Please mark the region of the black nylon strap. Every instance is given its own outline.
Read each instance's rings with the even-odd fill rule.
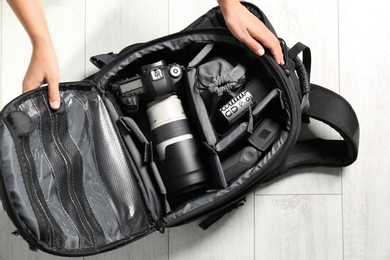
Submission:
[[[116,58],[117,55],[111,52],[111,53],[97,55],[90,57],[90,62],[96,66],[96,67],[100,69],[107,64]]]
[[[311,65],[311,51],[309,47],[300,42],[297,42],[288,52],[288,54],[290,59],[294,59],[296,57],[302,52],[303,54],[303,63],[309,78],[310,81]]]
[[[334,140],[312,139],[297,142],[290,152],[284,165],[286,170],[300,167],[319,166],[324,166],[341,167],[349,165],[357,159],[359,142],[359,125],[357,117],[353,109],[347,101],[339,95],[329,90],[311,83],[310,108],[306,114],[309,118],[317,119],[321,121],[335,129],[343,138],[343,140]]]

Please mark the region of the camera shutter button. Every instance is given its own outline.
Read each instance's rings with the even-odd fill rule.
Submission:
[[[181,68],[178,66],[175,65],[171,67],[169,71],[170,75],[175,78],[179,77],[181,74]]]

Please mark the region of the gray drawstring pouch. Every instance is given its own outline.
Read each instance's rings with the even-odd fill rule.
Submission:
[[[224,94],[228,94],[229,98],[235,95],[234,92],[237,92],[240,88],[245,82],[245,77],[246,69],[242,64],[238,63],[234,66],[226,60],[220,57],[216,57],[203,64],[199,65],[197,73],[198,82],[197,83],[197,87],[201,90],[201,94],[206,104],[210,104],[207,108],[209,114],[213,114],[213,110],[214,111],[217,104],[220,99]]]

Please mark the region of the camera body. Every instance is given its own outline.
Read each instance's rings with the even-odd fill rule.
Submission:
[[[182,67],[177,64],[170,64],[166,65],[165,61],[161,60],[160,61],[150,64],[142,66],[142,74],[123,80],[117,83],[113,84],[113,88],[117,91],[117,96],[125,112],[134,113],[138,111],[139,105],[139,100],[144,99],[153,100],[157,98],[166,96],[176,92],[181,83],[183,71]]]

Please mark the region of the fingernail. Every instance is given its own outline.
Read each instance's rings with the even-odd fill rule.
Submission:
[[[58,109],[59,107],[59,101],[54,101],[50,103],[52,109]]]
[[[263,48],[261,48],[257,50],[256,53],[257,55],[262,56],[263,56],[265,52]]]

